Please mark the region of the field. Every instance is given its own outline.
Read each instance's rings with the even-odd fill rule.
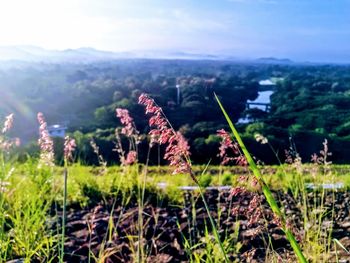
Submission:
[[[67,220],[65,230],[64,259],[69,262],[222,262],[223,258],[219,246],[216,241],[198,189],[183,188],[194,184],[190,177],[184,174],[172,175],[170,167],[147,167],[143,165],[137,165],[126,167],[109,167],[104,170],[99,167],[91,167],[77,164],[68,168]],[[350,245],[348,233],[350,215],[347,206],[350,197],[347,191],[350,186],[349,180],[350,166],[328,166],[302,165],[298,167],[291,165],[262,167],[262,171],[264,178],[287,217],[307,259],[311,262],[345,262],[349,255],[346,250]],[[36,161],[29,161],[23,164],[5,165],[1,198],[1,262],[18,258],[28,262],[57,262],[60,257],[62,206],[64,184],[64,168],[52,168],[38,169]],[[222,243],[230,261],[269,262],[291,262],[296,260],[290,245],[276,222],[258,186],[254,187],[245,178],[249,176],[249,171],[243,167],[195,166],[193,169],[203,187],[209,187],[205,192],[205,198],[221,238]],[[340,183],[344,184],[341,189],[312,189],[308,182],[318,187],[324,183]],[[232,189],[239,187],[247,187],[249,191],[232,194]],[[249,210],[255,195],[260,199],[253,212]],[[204,168],[205,174],[200,175]],[[217,186],[231,186],[225,188]]]

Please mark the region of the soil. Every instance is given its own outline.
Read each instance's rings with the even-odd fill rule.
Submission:
[[[231,237],[231,242],[229,253],[229,260],[233,262],[266,262],[266,258],[271,257],[271,252],[279,262],[296,262],[292,249],[282,230],[278,221],[273,215],[263,195],[238,190],[234,191],[210,189],[205,195],[211,214],[219,226],[219,232],[222,237]],[[108,201],[98,203],[86,209],[70,209],[67,217],[65,262],[90,262],[95,262],[96,258],[104,258],[106,262],[136,262],[138,242],[139,209],[136,201],[129,202],[127,206],[122,206],[117,199],[112,198]],[[147,262],[188,262],[191,254],[184,245],[186,240],[193,244],[202,244],[194,249],[199,253],[204,251],[205,233],[207,228],[211,234],[210,222],[201,198],[195,192],[184,191],[184,203],[180,205],[172,205],[168,202],[153,200],[145,204],[142,215],[144,235],[142,244],[146,252],[145,256]],[[350,250],[350,217],[348,205],[350,200],[350,192],[327,193],[323,198],[323,209],[313,212],[320,215],[323,221],[321,232],[325,233],[333,228],[332,237],[338,239],[346,248]],[[294,199],[291,194],[287,194],[280,192],[273,192],[286,214],[288,224],[292,229],[297,239],[302,240],[305,234],[303,220],[298,198]],[[338,246],[336,251],[339,262],[350,262],[350,256],[343,249]],[[321,196],[315,197],[314,193],[310,191],[308,201],[310,206],[321,201]],[[334,251],[331,258],[325,259],[325,262],[336,262],[336,256]],[[209,238],[215,245],[215,237],[210,234]],[[114,231],[110,231],[113,224]]]

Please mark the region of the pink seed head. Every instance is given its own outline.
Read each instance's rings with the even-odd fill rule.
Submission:
[[[3,134],[7,132],[12,128],[13,124],[14,115],[13,113],[11,114],[7,116],[6,115],[6,119],[4,123],[4,128],[3,126],[2,132]]]
[[[146,114],[150,114],[149,125],[151,127],[151,131],[148,133],[151,135],[151,139],[150,146],[156,143],[163,144],[168,144],[165,153],[164,158],[170,162],[170,165],[175,167],[174,173],[191,173],[191,165],[189,161],[190,152],[188,143],[180,132],[176,132],[170,127],[169,123],[164,114],[162,110],[148,95],[143,93],[139,98],[139,104],[144,105]]]
[[[139,133],[139,131],[137,130],[133,121],[133,119],[130,115],[128,110],[127,109],[117,108],[116,111],[116,115],[120,120],[121,124],[124,126],[121,131],[121,134],[123,134],[129,137],[136,136],[136,138]]]
[[[136,151],[129,151],[125,160],[123,164],[125,165],[129,165],[134,164],[137,160],[137,155]]]
[[[76,143],[74,139],[72,139],[68,136],[65,137],[64,148],[64,157],[67,162],[72,161],[73,161],[73,152],[75,151],[76,147]]]
[[[235,161],[238,165],[242,166],[246,166],[247,163],[245,158],[240,152],[238,144],[232,141],[230,134],[223,129],[217,131],[217,137],[218,135],[221,139],[218,156],[221,158],[221,165],[225,165],[231,162],[231,161]],[[229,156],[229,152],[233,154],[235,156]]]
[[[45,121],[44,115],[40,112],[37,114],[37,118],[40,125],[39,129],[40,135],[38,142],[40,149],[40,155],[39,166],[40,168],[43,164],[47,166],[54,166],[54,147],[52,139],[50,137],[49,133],[47,129],[47,124]]]

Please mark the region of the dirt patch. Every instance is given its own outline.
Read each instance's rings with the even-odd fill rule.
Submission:
[[[287,239],[275,219],[265,200],[264,196],[243,192],[232,195],[229,190],[219,191],[212,189],[205,194],[211,213],[219,227],[219,231],[223,239],[230,240],[228,253],[230,261],[249,262],[262,262],[272,256],[285,262],[296,262],[292,250]],[[139,210],[136,202],[130,203],[127,207],[123,207],[112,199],[107,202],[103,202],[91,208],[77,211],[71,209],[68,214],[66,231],[67,235],[65,261],[70,262],[89,262],[95,262],[97,258],[104,258],[106,262],[135,262],[137,257],[139,217]],[[208,236],[211,243],[216,244],[212,234],[206,235],[207,230],[211,234],[210,222],[201,198],[190,192],[184,191],[184,205],[165,205],[160,201],[156,204],[146,204],[142,212],[143,226],[143,233],[142,245],[148,262],[188,262],[192,254],[204,252],[208,241],[204,238]],[[322,229],[326,231],[332,228],[332,237],[337,238],[346,248],[350,249],[350,218],[348,206],[350,199],[350,194],[346,192],[326,194],[323,199],[322,218]],[[305,234],[302,215],[298,202],[289,194],[274,192],[275,197],[279,200],[296,237],[302,241]],[[349,257],[345,252],[338,248],[338,259],[345,263]],[[321,201],[321,197],[316,197],[311,192],[308,200],[310,205]],[[192,246],[200,244],[190,252],[186,246],[186,242]]]

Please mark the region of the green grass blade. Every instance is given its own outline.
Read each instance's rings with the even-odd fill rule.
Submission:
[[[212,216],[211,215],[209,207],[205,199],[204,193],[205,189],[198,183],[197,183],[201,197],[207,213],[214,235],[219,245],[221,251],[224,258],[224,261],[227,263],[229,262],[226,252],[217,229],[216,225]],[[204,175],[208,168],[211,161],[210,159],[209,161],[204,169],[201,174],[202,175]]]
[[[251,170],[261,186],[267,201],[275,215],[279,217],[282,223],[282,228],[294,251],[300,262],[306,263],[307,261],[303,254],[299,245],[291,231],[287,228],[285,223],[285,219],[278,205],[269,188],[264,181],[260,172],[260,171],[246,147],[238,132],[232,122],[216,94],[214,92],[214,95],[227,122],[231,130],[239,145],[242,150]]]
[[[65,239],[65,235],[66,219],[66,215],[67,197],[67,183],[68,171],[66,167],[64,169],[64,187],[63,200],[63,204],[62,223],[62,233],[61,240],[61,255],[60,262],[63,262],[64,260]]]
[[[214,235],[219,245],[221,251],[224,258],[224,261],[227,263],[229,262],[224,246],[220,239],[220,236],[216,227],[216,225],[213,218],[212,218],[209,207],[205,199],[205,198],[202,187],[199,184],[199,191],[208,216]]]
[[[350,254],[349,250],[347,250],[344,246],[338,239],[334,238],[333,237],[333,241],[339,246],[347,253]]]

